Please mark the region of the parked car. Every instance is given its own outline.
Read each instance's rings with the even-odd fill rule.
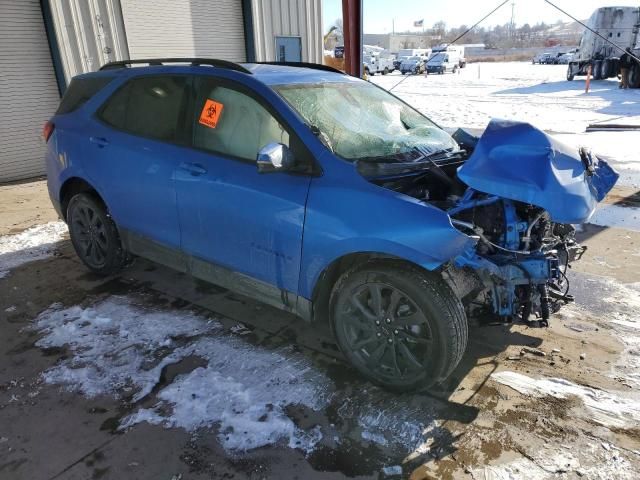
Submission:
[[[119,61],[73,79],[58,109],[43,129],[49,193],[56,211],[67,222],[73,247],[84,264],[97,275],[113,275],[137,255],[252,297],[313,322],[328,322],[345,357],[368,379],[393,390],[423,388],[446,379],[462,358],[468,339],[467,318],[486,316],[506,322],[538,316],[542,324],[570,298],[566,277],[568,265],[585,251],[575,240],[573,224],[585,222],[618,178],[606,163],[586,151],[567,147],[526,123],[493,121],[479,139],[461,130],[452,137],[417,110],[377,86],[322,65],[244,64],[202,59]]]
[[[408,73],[411,74],[417,74],[424,73],[425,69],[425,58],[422,56],[414,56],[408,58],[402,62],[400,66],[400,70],[403,75]]]
[[[459,67],[459,57],[451,53],[433,53],[426,64],[427,73],[434,73],[443,74],[447,72],[451,72],[454,73],[458,71]]]
[[[553,63],[553,54],[549,52],[545,52],[536,56],[532,61],[533,64],[549,64]]]
[[[573,53],[562,53],[557,57],[556,62],[558,64],[567,64],[571,61],[573,57]]]

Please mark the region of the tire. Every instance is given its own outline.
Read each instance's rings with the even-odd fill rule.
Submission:
[[[592,76],[593,80],[599,80],[602,78],[600,77],[601,71],[601,63],[603,63],[599,60],[596,60],[592,65]]]
[[[389,72],[389,71],[388,67],[385,67],[382,73],[383,75],[387,75]]]
[[[600,78],[603,79],[607,79],[611,76],[612,66],[612,62],[608,59],[606,59],[601,62]]]
[[[631,88],[640,88],[640,66],[634,63],[631,68],[628,69],[627,78],[627,85]]]
[[[462,304],[449,287],[438,275],[396,262],[371,262],[351,270],[344,274],[333,288],[330,303],[331,320],[337,343],[346,357],[361,374],[376,384],[393,391],[406,391],[429,387],[447,378],[459,363],[465,351],[468,339],[468,329],[466,317]]]
[[[572,66],[570,65],[568,65],[568,67],[566,77],[567,81],[573,81],[575,76],[575,75],[573,72]]]
[[[73,246],[78,256],[87,267],[96,274],[106,276],[117,272],[126,264],[127,255],[122,245],[116,226],[104,205],[96,196],[86,193],[76,194],[70,201],[67,210],[67,221]]]

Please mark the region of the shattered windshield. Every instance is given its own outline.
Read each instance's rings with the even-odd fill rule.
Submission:
[[[437,152],[458,150],[458,146],[451,136],[435,125],[432,121],[387,92],[367,82],[284,85],[274,87],[277,92],[289,103],[318,134],[327,146],[337,155],[351,161],[365,159],[405,162],[415,158],[416,151],[423,155]]]

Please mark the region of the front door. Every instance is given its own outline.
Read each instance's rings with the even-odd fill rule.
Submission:
[[[311,177],[280,172],[261,174],[257,172],[256,159],[258,151],[265,145],[275,142],[290,145],[292,136],[287,129],[258,98],[214,77],[197,78],[193,125],[193,150],[188,161],[179,165],[175,175],[178,208],[182,234],[182,249],[189,254],[265,282],[277,288],[297,294],[306,199]]]
[[[278,36],[276,39],[276,61],[281,62],[302,62],[301,54],[302,50],[300,37],[286,37]]]

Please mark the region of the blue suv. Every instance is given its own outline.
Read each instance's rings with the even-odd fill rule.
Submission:
[[[526,123],[493,120],[479,139],[460,129],[451,136],[414,108],[375,85],[321,65],[236,63],[207,59],[158,59],[110,63],[99,71],[74,77],[56,113],[44,127],[49,194],[56,209],[68,224],[74,249],[89,269],[104,276],[119,271],[132,256],[141,256],[260,300],[311,321],[328,321],[344,355],[365,376],[388,389],[401,390],[427,387],[448,378],[464,354],[468,335],[467,319],[487,317],[509,322],[515,319],[545,325],[552,313],[569,300],[566,267],[586,249],[575,242],[572,224],[585,222],[618,178],[605,162],[585,150],[574,151]]]

